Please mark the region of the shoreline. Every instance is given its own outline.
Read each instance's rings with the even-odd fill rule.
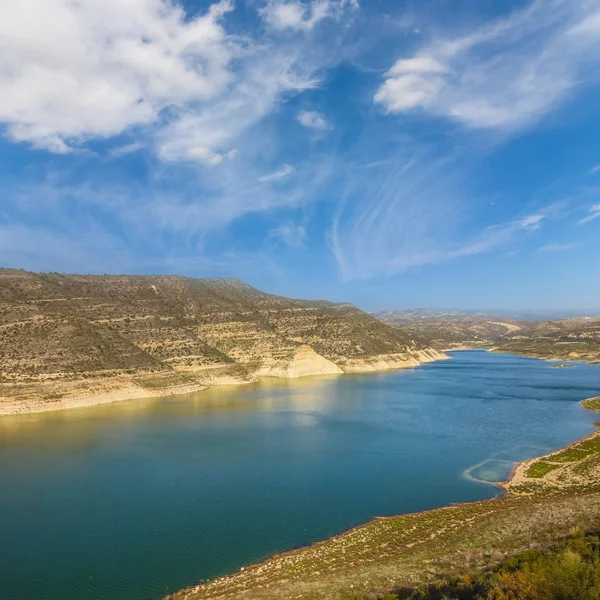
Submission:
[[[514,484],[518,473],[547,458],[561,454],[600,437],[600,429],[556,451],[516,463],[505,482],[485,482],[500,489],[502,494],[492,499],[452,504],[434,509],[393,516],[378,517],[329,538],[298,549],[276,554],[259,563],[246,565],[235,572],[166,596],[164,600],[198,600],[221,599],[276,600],[289,597],[312,599],[326,597],[315,593],[315,589],[328,585],[327,597],[340,598],[348,590],[365,594],[365,598],[374,591],[388,593],[404,582],[421,583],[436,580],[431,564],[463,556],[472,557],[471,545],[475,545],[475,540],[486,539],[486,527],[498,527],[500,533],[491,536],[490,551],[498,552],[498,547],[505,545],[508,556],[529,547],[539,547],[548,542],[548,532],[552,532],[554,541],[568,534],[575,527],[588,527],[600,519],[600,468],[595,480],[547,489],[542,485],[535,489],[521,489]],[[322,577],[320,570],[330,555],[342,564],[337,578]],[[585,409],[600,412],[600,395],[578,402]],[[349,547],[357,546],[370,557],[357,562],[349,556]],[[398,538],[403,539],[404,545],[390,553],[391,568],[383,555],[392,544],[397,544]],[[457,538],[455,546],[444,540],[443,531]],[[564,463],[565,468],[583,463],[586,458]],[[383,564],[378,569],[373,565],[373,552]],[[597,454],[588,455],[600,465],[600,447]],[[406,576],[407,565],[402,561],[408,561],[413,571],[410,577]],[[533,522],[530,527],[523,526],[524,515]],[[419,553],[423,547],[429,550],[425,560]],[[489,568],[492,563],[485,561],[476,568]],[[481,530],[474,531],[474,522],[480,522]],[[523,537],[517,544],[512,537]],[[394,568],[399,575],[389,576]],[[464,558],[459,563],[464,571]]]
[[[62,398],[55,401],[40,402],[23,410],[18,410],[23,406],[15,402],[0,404],[0,418],[28,414],[33,414],[99,406],[134,400],[139,400],[163,397],[168,397],[198,393],[205,390],[210,386],[198,384],[186,386],[174,386],[154,391],[141,388],[135,386],[118,388],[114,390],[77,396]]]
[[[125,379],[117,377],[109,378],[100,378],[89,382],[88,390],[84,393],[67,393],[60,398],[47,400],[40,398],[17,399],[0,396],[0,417],[91,407],[131,400],[140,400],[154,398],[180,396],[196,393],[222,385],[245,385],[257,382],[261,377],[257,376],[249,379],[235,379],[227,376],[220,381],[207,383],[201,382],[192,382],[161,386],[151,389],[136,385],[132,377]],[[452,359],[443,352],[429,349],[418,353],[419,359],[413,358],[402,361],[387,355],[362,360],[362,364],[356,361],[348,365],[348,370],[328,374],[342,375],[365,374],[415,368],[428,363]],[[301,379],[309,377],[318,377],[328,373],[308,372],[300,376],[262,376],[269,379],[280,380]]]
[[[598,481],[596,483],[600,484],[600,472],[586,473],[582,480],[580,474],[574,471],[579,470],[587,459],[593,458],[600,448],[596,449],[595,441],[600,440],[600,426],[596,424],[596,429],[590,434],[579,439],[568,445],[543,455],[524,460],[516,464],[506,481],[499,483],[507,494],[523,493],[528,494],[551,489],[559,490],[575,486],[580,487],[593,483],[588,479],[595,476]],[[593,412],[600,413],[600,395],[579,401],[579,405],[583,408]],[[531,476],[531,470],[536,466],[550,469],[541,476]]]

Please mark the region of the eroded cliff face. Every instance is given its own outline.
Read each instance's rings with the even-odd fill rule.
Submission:
[[[173,276],[88,276],[32,273],[5,269],[0,271],[0,413],[47,409],[122,399],[198,391],[209,385],[251,382],[262,376],[293,377],[407,367],[445,357],[397,328],[386,325],[351,305],[293,300],[264,293],[239,281],[228,279],[191,279]]]

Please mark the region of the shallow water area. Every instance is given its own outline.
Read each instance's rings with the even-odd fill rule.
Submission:
[[[516,462],[556,449],[590,433],[597,416],[578,405],[582,399],[600,394],[600,366],[577,364],[568,369],[553,369],[549,362],[479,351],[454,352],[453,359],[395,372],[295,380],[266,380],[254,385],[216,388],[185,397],[131,401],[89,408],[0,418],[0,593],[1,597],[72,600],[153,600],[207,578],[219,576],[274,553],[320,540],[377,516],[427,509],[452,503],[496,496],[499,489],[486,483],[504,478]]]

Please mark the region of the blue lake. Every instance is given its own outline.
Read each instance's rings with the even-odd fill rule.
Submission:
[[[275,553],[314,542],[380,515],[388,515],[493,497],[498,489],[484,482],[504,479],[514,462],[556,449],[590,433],[598,416],[580,407],[580,400],[600,394],[600,366],[578,364],[560,370],[543,361],[477,351],[453,353],[453,359],[396,372],[287,381],[277,380],[241,387],[215,388],[192,396],[127,402],[90,408],[0,418],[0,598],[47,600],[156,600],[181,588],[230,572]]]

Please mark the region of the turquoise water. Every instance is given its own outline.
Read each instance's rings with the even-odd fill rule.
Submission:
[[[250,386],[210,390],[188,397],[139,401],[52,413],[0,418],[0,598],[31,600],[154,600],[204,579],[224,574],[274,553],[311,543],[378,516],[432,508],[454,502],[490,498],[498,491],[483,481],[503,478],[514,462],[547,452],[590,433],[597,416],[581,408],[577,401],[600,394],[600,366],[579,364],[569,369],[552,369],[547,362],[475,351],[454,353],[454,360],[428,364],[416,369],[380,374],[270,382]]]

